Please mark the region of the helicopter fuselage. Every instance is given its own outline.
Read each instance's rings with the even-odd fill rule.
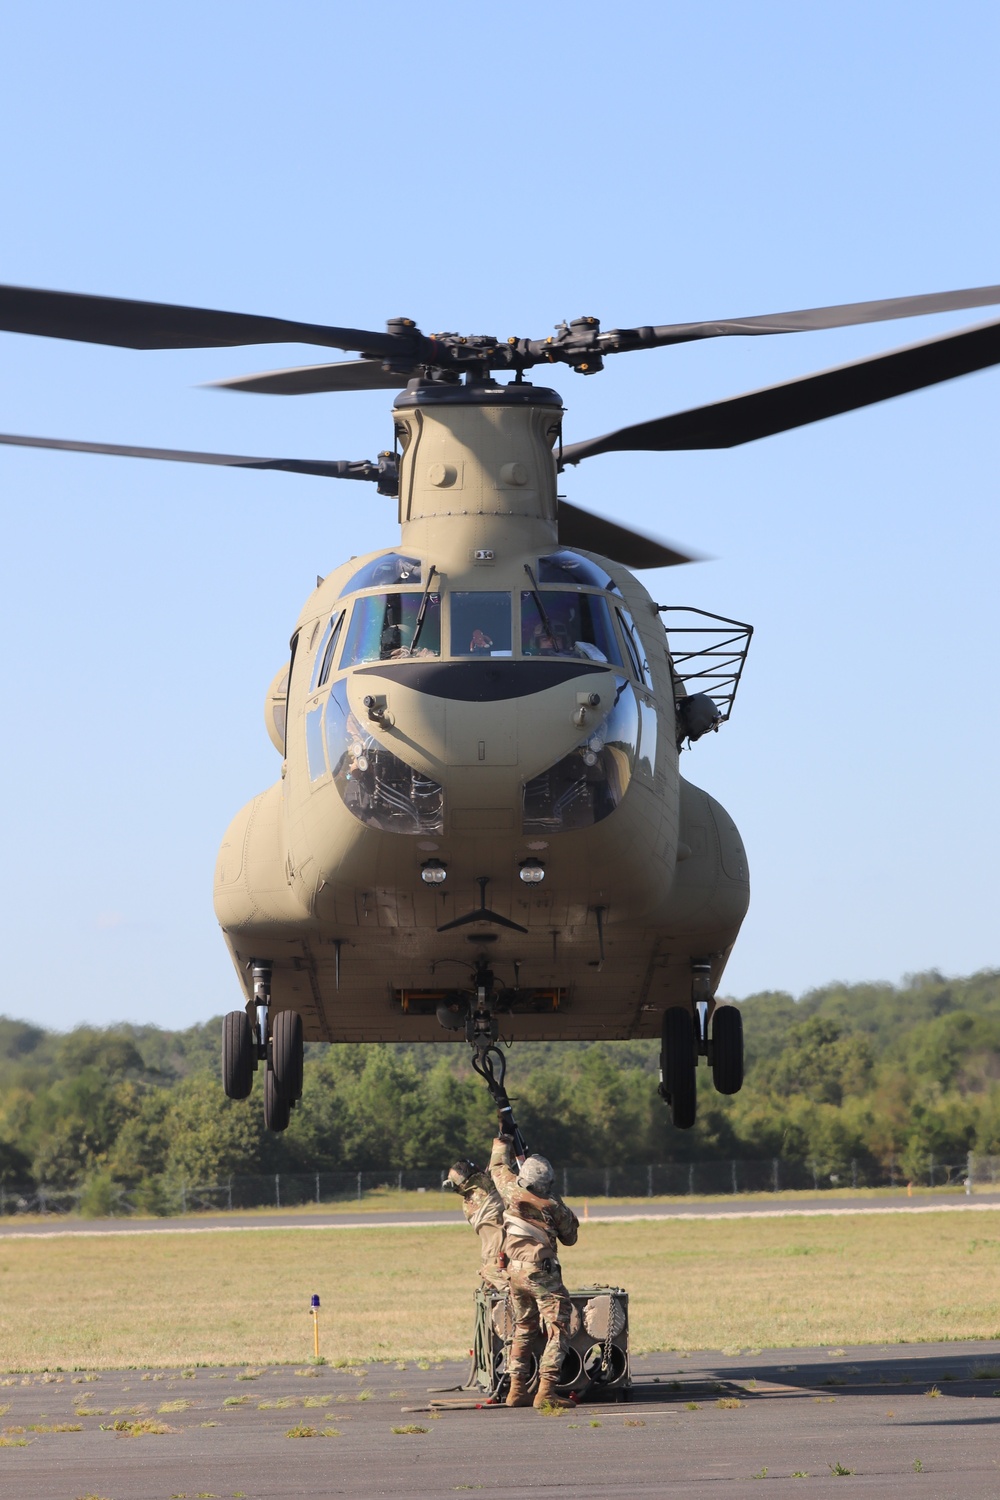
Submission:
[[[558,544],[555,457],[563,408],[557,394],[530,385],[423,386],[399,396],[394,412],[400,449],[400,546],[345,563],[320,583],[299,615],[289,665],[277,675],[267,699],[268,731],[283,757],[280,780],[241,811],[226,834],[216,870],[215,908],[250,1003],[254,961],[272,965],[272,1006],[301,1013],[306,1040],[445,1040],[440,1008],[469,987],[469,972],[486,963],[507,997],[501,1030],[510,1038],[586,1039],[655,1035],[666,1006],[690,1003],[693,963],[717,984],[749,902],[746,859],[738,831],[720,805],[679,776],[675,699],[679,690],[658,610],[642,585],[619,563]]]

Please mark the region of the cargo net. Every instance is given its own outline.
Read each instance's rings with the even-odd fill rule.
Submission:
[[[705,693],[712,699],[719,710],[719,723],[729,720],[749,649],[753,626],[692,607],[662,605],[658,607],[663,621],[677,696]]]

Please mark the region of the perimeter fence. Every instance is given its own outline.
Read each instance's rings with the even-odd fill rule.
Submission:
[[[85,1213],[90,1216],[125,1216],[150,1213],[168,1216],[264,1208],[281,1209],[355,1201],[362,1204],[369,1195],[415,1192],[428,1195],[435,1207],[454,1207],[454,1200],[444,1192],[444,1172],[436,1169],[348,1169],[332,1172],[238,1175],[210,1184],[158,1178],[131,1189],[103,1180],[98,1193],[91,1182],[69,1190],[34,1184],[0,1183],[0,1215]],[[894,1160],[852,1159],[835,1167],[787,1158],[567,1167],[557,1170],[557,1186],[568,1199],[667,1197],[914,1187],[959,1191],[1000,1186],[1000,1157],[971,1155],[956,1164],[928,1158],[922,1169],[905,1172]]]

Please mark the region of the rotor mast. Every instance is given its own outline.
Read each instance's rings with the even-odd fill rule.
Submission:
[[[399,463],[399,518],[403,545],[417,552],[430,551],[441,557],[442,535],[449,558],[442,557],[442,566],[468,568],[471,552],[491,546],[495,539],[495,520],[501,517],[520,521],[519,538],[526,549],[549,550],[558,543],[556,446],[560,437],[563,406],[556,391],[522,382],[502,386],[486,377],[463,385],[413,381],[394,403],[395,432],[401,451]],[[442,529],[441,521],[449,517],[474,523]]]

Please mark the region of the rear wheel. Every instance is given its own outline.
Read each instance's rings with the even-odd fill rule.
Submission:
[[[283,1094],[277,1085],[273,1068],[269,1066],[266,1070],[264,1096],[264,1122],[267,1129],[276,1132],[284,1131],[289,1125],[291,1102]]]
[[[716,1007],[712,1020],[712,1069],[714,1088],[721,1093],[731,1095],[736,1093],[741,1089],[744,1077],[743,1019],[739,1009],[731,1004]]]
[[[663,1015],[661,1059],[662,1084],[660,1089],[670,1105],[672,1122],[677,1128],[688,1129],[694,1125],[696,1116],[696,1069],[697,1055],[694,1025],[691,1010],[679,1006],[668,1008]]]
[[[223,1025],[222,1058],[222,1071],[225,1094],[231,1099],[245,1099],[251,1094],[254,1064],[252,1027],[245,1011],[234,1011],[225,1015]]]
[[[303,1029],[300,1015],[296,1011],[284,1010],[274,1015],[271,1046],[272,1068],[278,1089],[291,1105],[301,1097],[303,1082]]]

